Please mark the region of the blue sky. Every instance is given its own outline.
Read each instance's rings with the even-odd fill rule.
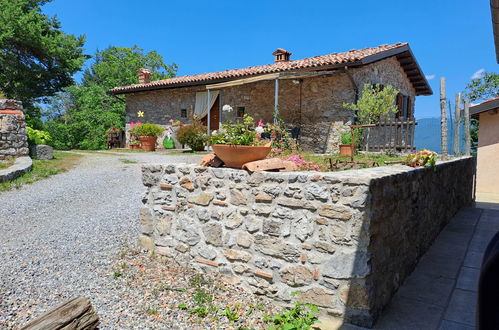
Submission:
[[[416,118],[439,116],[439,77],[447,77],[448,94],[453,101],[455,92],[462,91],[473,75],[480,70],[497,71],[493,41],[489,0],[428,0],[410,1],[390,0],[370,1],[366,0],[354,1],[281,1],[224,1],[176,1],[144,0],[140,1],[96,0],[75,1],[65,0],[56,0],[42,7],[45,13],[59,17],[64,32],[87,36],[86,53],[90,55],[109,46],[129,46],[137,45],[147,50],[157,50],[168,63],[176,62],[179,66],[178,75],[194,74],[264,64],[273,62],[272,52],[279,47],[292,52],[295,59],[397,42],[408,42],[427,77],[435,95],[417,97]]]

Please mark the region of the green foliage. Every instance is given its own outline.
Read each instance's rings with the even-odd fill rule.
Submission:
[[[482,101],[499,96],[499,74],[494,72],[488,73],[486,72],[481,78],[477,78],[472,80],[465,88],[464,97],[468,99],[472,102],[481,100]]]
[[[158,125],[150,123],[143,123],[133,127],[130,131],[130,134],[137,137],[142,136],[157,136],[161,135],[164,130],[163,128]]]
[[[362,91],[362,96],[358,99],[356,103],[346,103],[342,105],[346,108],[357,111],[357,117],[361,124],[368,124],[377,123],[381,116],[390,114],[398,111],[395,101],[398,91],[390,85],[384,86],[383,88],[378,84],[374,86],[370,84],[365,84]]]
[[[50,134],[48,132],[34,129],[30,128],[32,127],[27,127],[27,131],[28,141],[29,145],[36,145],[40,144],[47,145],[52,145],[52,138]]]
[[[189,125],[184,125],[177,130],[176,136],[177,140],[182,144],[189,146],[192,150],[196,151],[203,150],[206,141],[206,137],[207,127],[203,126],[200,121],[195,121]]]
[[[257,136],[258,134],[254,129],[254,121],[252,117],[246,114],[245,114],[242,121],[238,121],[233,124],[229,121],[221,126],[223,127],[218,132],[214,131],[212,136],[208,138],[211,144],[234,145],[244,145],[249,146],[262,144],[262,140],[259,140]]]
[[[292,309],[283,310],[280,314],[276,314],[271,317],[267,316],[264,318],[265,322],[273,324],[268,329],[275,330],[279,329],[286,330],[303,330],[310,329],[312,325],[318,321],[317,312],[318,314],[318,306],[311,304],[303,304],[297,301]]]
[[[57,148],[66,149],[103,149],[107,148],[105,136],[107,131],[113,124],[117,127],[123,128],[125,124],[125,104],[123,99],[111,95],[106,92],[113,87],[139,83],[135,72],[142,67],[151,70],[151,80],[164,79],[174,76],[177,68],[175,64],[166,65],[160,55],[154,51],[146,52],[135,46],[130,48],[122,47],[112,47],[96,53],[89,68],[84,71],[82,83],[73,85],[66,88],[60,93],[50,99],[50,105],[44,114],[48,119],[44,126],[51,134],[54,139],[54,144]]]
[[[52,96],[63,88],[73,83],[73,74],[80,70],[87,57],[83,54],[84,36],[77,36],[65,34],[61,29],[61,25],[56,17],[48,17],[42,13],[41,6],[51,0],[0,0],[0,91],[7,97],[22,100],[28,112],[28,123],[31,115],[36,117],[39,113],[30,113],[30,105],[41,98]]]
[[[349,132],[342,133],[340,137],[341,144],[351,144],[352,140],[352,134],[349,130]],[[360,145],[360,142],[362,138],[362,133],[363,133],[362,129],[354,129],[354,135],[355,145],[358,146]]]
[[[499,74],[494,72],[488,73],[487,72],[480,78],[474,79],[467,85],[463,94],[465,98],[469,99],[471,102],[476,101],[484,101],[488,99],[498,97],[499,95]],[[471,146],[473,150],[477,150],[478,144],[478,136],[479,122],[475,119],[471,119],[470,131],[471,141]]]
[[[227,318],[228,320],[233,321],[237,321],[239,318],[239,314],[237,310],[238,309],[231,310],[233,309],[229,306],[227,306],[224,311],[223,313]]]

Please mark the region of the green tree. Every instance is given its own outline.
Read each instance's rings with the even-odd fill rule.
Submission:
[[[489,73],[485,72],[481,78],[472,79],[470,83],[465,87],[465,91],[463,93],[464,97],[470,100],[470,102],[479,101],[484,101],[488,99],[498,97],[499,95],[499,74],[494,72]],[[478,144],[478,139],[479,121],[475,119],[470,119],[470,128],[471,146],[473,150],[477,150]]]
[[[125,127],[125,104],[123,99],[107,94],[108,90],[114,87],[138,83],[136,71],[141,68],[146,68],[150,70],[152,80],[171,78],[175,75],[177,68],[175,64],[168,65],[164,63],[162,56],[155,51],[147,52],[135,46],[130,48],[122,47],[110,47],[103,51],[98,51],[93,58],[93,62],[84,72],[81,83],[70,86],[53,98],[45,114],[48,119],[44,127],[51,133],[56,147],[63,149],[75,148],[86,149],[100,149],[106,147],[106,133],[113,123],[118,127]]]
[[[361,124],[370,124],[377,123],[381,116],[397,112],[398,110],[395,100],[398,92],[393,86],[389,85],[383,87],[378,84],[374,86],[370,84],[365,84],[363,88],[361,97],[357,101],[356,103],[346,103],[342,105],[346,108],[357,111],[356,114],[358,119]]]
[[[76,36],[63,33],[58,18],[45,16],[41,11],[41,7],[51,0],[0,0],[0,92],[7,97],[22,100],[26,108],[28,122],[33,121],[39,125],[40,108],[32,105],[36,102],[53,95],[61,89],[74,83],[72,75],[80,70],[87,57],[83,54],[84,36]]]
[[[489,73],[485,72],[481,78],[472,79],[470,83],[465,87],[464,97],[468,99],[472,102],[477,101],[484,101],[488,99],[498,97],[499,95],[499,74],[493,72]]]

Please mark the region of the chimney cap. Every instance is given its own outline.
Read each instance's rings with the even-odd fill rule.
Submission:
[[[140,68],[142,69],[137,70],[136,74],[137,74],[139,81],[139,83],[144,84],[150,83],[150,81],[151,71],[145,68]]]
[[[285,54],[292,55],[292,53],[288,52],[288,51],[281,48],[279,48],[275,50],[272,54],[272,55]]]

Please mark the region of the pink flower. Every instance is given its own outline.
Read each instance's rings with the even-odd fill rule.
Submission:
[[[173,124],[175,122],[173,121],[175,120],[171,119],[169,120],[170,124]]]
[[[258,127],[263,127],[264,125],[263,121],[261,120],[259,120],[258,125]]]
[[[282,153],[282,150],[280,148],[274,147],[276,148],[272,148],[271,151],[275,153]]]

